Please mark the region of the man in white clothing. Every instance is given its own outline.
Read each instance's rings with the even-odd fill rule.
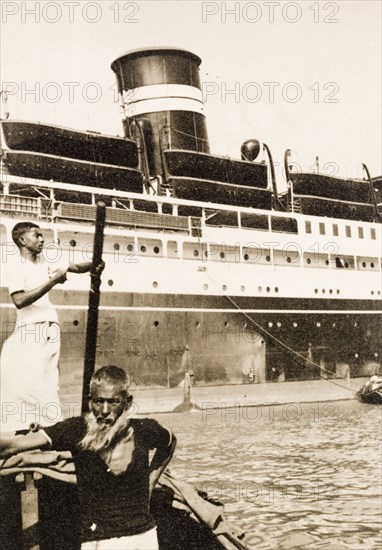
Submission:
[[[42,256],[44,239],[39,226],[31,222],[20,222],[12,229],[12,237],[19,250],[12,266],[12,272],[9,277],[8,286],[10,295],[17,309],[16,327],[13,333],[3,345],[0,363],[1,387],[1,430],[6,432],[26,429],[33,422],[45,426],[56,422],[60,404],[58,392],[59,386],[59,377],[58,364],[60,348],[60,329],[57,313],[49,299],[48,293],[54,286],[65,282],[67,272],[82,273],[90,271],[92,262],[72,263],[65,268],[57,267],[52,269]],[[103,270],[104,263],[98,269]]]

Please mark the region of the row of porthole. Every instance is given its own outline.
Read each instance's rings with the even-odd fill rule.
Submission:
[[[275,323],[271,321],[267,323],[269,328],[273,328],[273,326],[280,328],[282,327],[282,323],[280,321]],[[196,321],[194,326],[198,329],[201,325],[200,321]],[[79,321],[74,319],[73,323],[74,327],[79,325]],[[316,327],[320,329],[322,325],[321,322],[316,322]],[[298,323],[293,321],[292,325],[295,329],[296,328],[298,327]],[[230,322],[226,321],[224,323],[224,327],[227,328],[229,327],[229,323]],[[160,326],[159,325],[159,321],[154,321],[153,324],[156,327]],[[243,324],[243,328],[247,328],[249,323],[245,322]],[[352,327],[356,328],[359,324],[356,322],[354,322]],[[336,326],[336,322],[332,323],[332,327],[335,328]],[[379,354],[375,354],[376,357]]]
[[[371,293],[372,296],[377,295],[381,295],[381,291],[376,291],[376,292],[372,290]],[[109,286],[113,286],[114,282],[111,278],[107,282]],[[158,282],[154,281],[152,284],[153,288],[158,288]],[[208,284],[204,284],[202,288],[206,291],[209,289]],[[246,289],[244,285],[241,285],[240,289],[243,293]],[[222,290],[225,291],[228,289],[227,285],[222,285]],[[266,287],[265,289],[268,293],[272,291],[271,287]],[[278,287],[274,287],[274,292],[276,293],[280,292]],[[262,292],[263,291],[263,287],[259,286],[258,288],[258,292]],[[314,293],[318,295],[319,291],[316,287],[316,289],[314,289]],[[320,293],[325,294],[326,293],[326,289],[322,289]],[[333,289],[329,289],[329,294],[333,294]],[[336,293],[338,295],[340,294],[340,290],[338,289],[337,288]]]
[[[274,323],[270,321],[269,323],[268,321],[268,327],[271,328],[274,326],[278,328],[279,328],[283,325],[282,324],[281,322]],[[317,328],[321,328],[322,327],[322,323],[318,321],[315,324]],[[295,328],[299,327],[297,322],[293,322],[292,325]],[[359,325],[358,324],[356,321],[353,325],[354,329],[355,328]],[[336,326],[336,322],[332,323],[332,328],[335,328]]]

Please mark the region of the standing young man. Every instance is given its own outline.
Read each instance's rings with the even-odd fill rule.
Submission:
[[[8,266],[8,286],[11,297],[17,309],[16,329],[4,344],[0,360],[1,406],[1,431],[6,432],[25,429],[33,422],[46,426],[57,421],[60,410],[60,404],[58,392],[59,384],[58,364],[60,348],[60,330],[57,313],[49,299],[48,293],[54,286],[65,282],[67,272],[84,273],[91,269],[92,262],[72,263],[65,267],[51,266],[45,262],[42,253],[44,245],[44,239],[39,226],[31,222],[22,222],[15,225],[12,231],[12,237],[19,250],[17,256],[11,259]],[[102,264],[99,269],[104,269]]]
[[[157,481],[173,455],[176,440],[172,433],[153,419],[143,418],[133,419],[130,409],[132,398],[128,391],[129,381],[125,371],[115,366],[106,366],[95,372],[90,383],[90,412],[82,416],[74,417],[34,433],[2,438],[0,445],[0,457],[5,458],[26,450],[51,448],[60,451],[71,451],[75,463],[80,509],[82,550],[157,550],[158,544],[155,521],[150,512],[150,497]],[[154,456],[149,460],[149,450],[155,450]]]

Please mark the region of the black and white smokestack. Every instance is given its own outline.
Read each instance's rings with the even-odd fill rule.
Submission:
[[[118,89],[128,128],[131,127],[132,121],[146,119],[151,124],[154,155],[157,173],[161,173],[160,144],[166,149],[181,149],[209,153],[209,148],[199,71],[201,59],[193,53],[178,48],[158,47],[130,51],[117,58],[111,66],[117,77]]]

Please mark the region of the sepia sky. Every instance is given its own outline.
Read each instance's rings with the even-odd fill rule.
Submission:
[[[315,156],[319,155],[321,171],[346,176],[362,176],[361,162],[368,164],[372,176],[381,175],[381,5],[380,1],[294,2],[261,2],[143,1],[133,2],[101,1],[19,2],[3,0],[1,26],[1,85],[8,88],[8,104],[1,109],[10,112],[11,118],[42,121],[64,126],[122,135],[115,80],[110,64],[119,55],[131,49],[152,46],[174,46],[190,50],[202,58],[201,79],[204,84],[205,107],[211,152],[239,158],[241,142],[250,138],[257,138],[267,143],[276,161],[282,165],[285,148],[292,148],[296,162],[306,169],[314,165]]]

